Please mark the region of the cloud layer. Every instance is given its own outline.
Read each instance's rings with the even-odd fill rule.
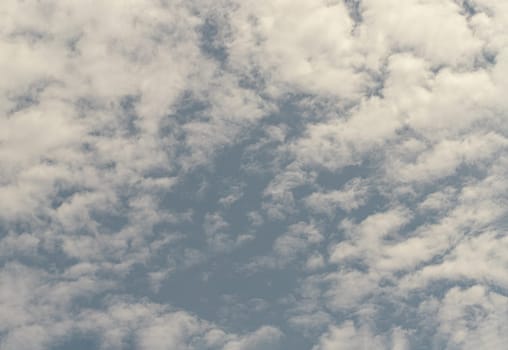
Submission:
[[[504,349],[508,340],[508,118],[508,3],[501,0],[343,0],[285,0],[249,2],[233,0],[66,2],[51,0],[1,1],[2,20],[0,27],[0,216],[0,349],[215,349],[238,350],[281,349]]]

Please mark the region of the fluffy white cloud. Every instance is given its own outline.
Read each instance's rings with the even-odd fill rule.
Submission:
[[[348,322],[338,327],[331,327],[327,334],[322,337],[319,344],[314,347],[313,350],[352,349],[367,349],[371,348],[382,349],[387,349],[382,339],[372,334],[367,330],[363,329],[357,329],[352,322]]]
[[[347,212],[349,212],[362,206],[366,202],[368,195],[368,184],[358,179],[354,179],[344,185],[343,190],[335,190],[327,192],[314,192],[305,199],[305,202],[309,209],[318,213],[324,213],[330,216],[334,216],[339,208]]]
[[[448,291],[440,306],[438,316],[440,323],[439,331],[445,334],[449,335],[449,347],[457,346],[466,349],[482,348],[486,347],[494,349],[501,349],[506,342],[506,324],[499,321],[505,318],[505,314],[508,306],[508,301],[506,296],[498,294],[494,292],[489,292],[482,286],[477,285],[470,288],[464,289],[454,288]]]
[[[297,1],[278,0],[259,2],[255,4],[242,3],[232,17],[232,39],[229,44],[231,64],[242,74],[250,75],[252,71],[259,71],[268,93],[276,96],[295,90],[308,93],[330,95],[346,99],[357,99],[368,82],[367,75],[359,70],[364,64],[364,58],[357,48],[357,42],[352,34],[354,22],[349,16],[346,6],[341,1],[319,1],[315,2],[303,0]]]

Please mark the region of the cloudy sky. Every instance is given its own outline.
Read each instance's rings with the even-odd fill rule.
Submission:
[[[138,350],[316,350],[505,349],[508,337],[508,1],[504,0],[87,0],[1,0],[0,13],[0,350],[132,349]]]

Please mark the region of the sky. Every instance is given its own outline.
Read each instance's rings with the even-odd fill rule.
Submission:
[[[286,350],[412,350],[505,349],[508,342],[508,6],[507,0],[115,0],[109,1],[1,0],[0,15],[0,350]]]

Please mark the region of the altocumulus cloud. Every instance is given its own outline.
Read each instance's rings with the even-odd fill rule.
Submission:
[[[255,0],[152,0],[112,1],[2,0],[0,12],[0,349],[215,349],[238,350],[293,349],[323,350],[358,349],[504,349],[508,343],[508,56],[508,2],[501,0]]]

